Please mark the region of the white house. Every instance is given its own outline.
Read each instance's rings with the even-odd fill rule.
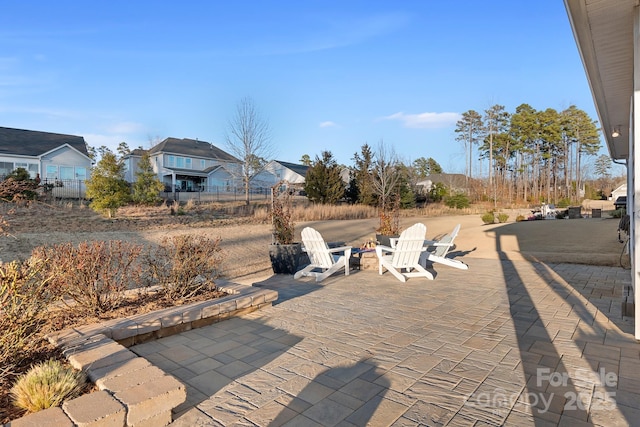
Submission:
[[[430,191],[436,183],[443,183],[451,192],[465,192],[468,188],[468,180],[464,174],[453,174],[442,173],[438,174],[432,174],[419,181],[415,184],[425,193]]]
[[[251,179],[251,187],[255,189],[262,188],[269,188],[281,181],[284,180],[292,184],[304,184],[306,175],[309,168],[309,166],[281,161],[273,160],[266,164],[264,168]]]
[[[611,200],[615,201],[619,196],[627,196],[627,185],[626,183],[621,185],[612,191],[611,196]]]

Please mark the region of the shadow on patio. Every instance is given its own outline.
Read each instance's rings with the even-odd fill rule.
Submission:
[[[618,425],[623,417],[627,425],[633,425],[639,417],[640,381],[636,371],[639,366],[640,345],[633,338],[632,322],[621,317],[622,288],[630,283],[629,272],[621,268],[583,265],[553,264],[542,262],[514,263],[503,249],[503,242],[522,234],[517,223],[494,229],[496,246],[500,259],[512,317],[522,362],[520,367],[527,379],[526,389],[520,401],[529,406],[536,425],[545,425],[549,422],[579,423],[583,425]],[[607,269],[608,273],[603,281],[602,269]],[[554,241],[549,241],[552,252]]]

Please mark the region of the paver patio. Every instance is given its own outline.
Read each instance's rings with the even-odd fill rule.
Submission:
[[[524,426],[626,426],[640,423],[640,344],[632,337],[633,319],[622,318],[621,305],[623,289],[631,284],[630,271],[621,268],[473,258],[465,259],[471,270],[461,271],[437,265],[435,281],[415,278],[402,283],[389,274],[381,276],[370,270],[355,271],[347,277],[337,274],[317,285],[312,279],[297,281],[288,276],[274,276],[255,285],[277,289],[280,297],[274,306],[208,326],[136,346],[130,349],[182,381],[187,386],[187,402],[177,409],[172,426],[242,425],[247,426],[407,426],[430,425],[471,426],[503,425]]]

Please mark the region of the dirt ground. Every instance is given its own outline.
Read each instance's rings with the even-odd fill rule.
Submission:
[[[28,257],[32,249],[38,246],[69,241],[75,243],[90,240],[123,240],[149,245],[157,243],[164,237],[187,233],[203,234],[213,238],[219,237],[224,254],[223,275],[228,279],[248,284],[272,274],[268,254],[268,245],[272,242],[269,223],[258,223],[235,218],[220,218],[209,212],[198,211],[188,212],[183,215],[170,215],[168,208],[149,211],[122,209],[116,219],[107,219],[86,208],[68,205],[36,205],[17,209],[15,214],[5,216],[10,219],[9,236],[0,237],[0,259],[5,262],[15,259]],[[427,238],[435,239],[450,231],[460,222],[461,227],[453,254],[468,263],[474,258],[499,258],[536,260],[551,263],[574,263],[628,267],[628,257],[624,252],[624,244],[618,241],[618,220],[607,215],[613,208],[612,202],[588,201],[583,206],[584,219],[554,219],[515,222],[517,215],[530,216],[531,210],[508,210],[509,220],[502,224],[484,225],[479,215],[466,215],[437,217],[417,216],[401,218],[403,228],[417,222],[423,222],[427,227]],[[319,229],[326,241],[341,241],[356,247],[373,238],[377,219],[329,221],[296,223],[296,234],[299,238],[301,230],[307,225]],[[602,218],[589,218],[593,208],[602,209]]]

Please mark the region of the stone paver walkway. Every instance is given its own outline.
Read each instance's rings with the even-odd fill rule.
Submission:
[[[562,264],[552,265],[506,260],[470,259],[468,272],[437,265],[435,281],[413,278],[402,284],[387,273],[380,277],[376,271],[355,271],[349,276],[335,275],[321,283],[276,276],[258,284],[278,290],[280,297],[275,305],[253,313],[130,348],[187,385],[187,402],[177,409],[172,426],[416,426],[420,425],[477,426],[626,426],[640,423],[640,344],[633,339],[633,319],[621,318],[622,289],[630,284],[630,272],[621,268]]]

